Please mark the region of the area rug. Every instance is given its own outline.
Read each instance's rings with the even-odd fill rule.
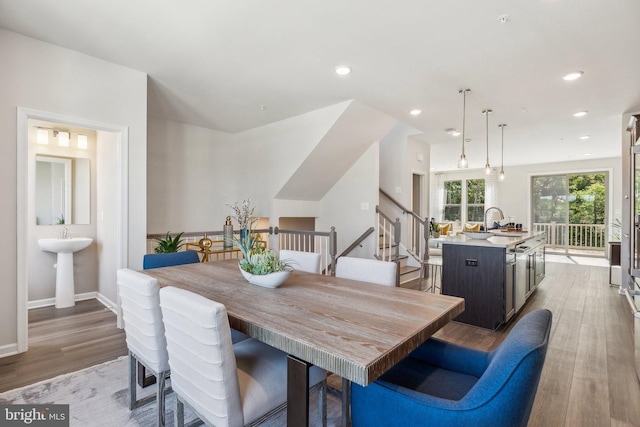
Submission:
[[[7,404],[70,404],[70,426],[95,427],[156,426],[155,402],[147,404],[132,411],[128,409],[128,360],[126,356],[105,363],[38,383],[5,392],[0,394],[0,405]],[[340,394],[330,389],[327,395],[328,426],[339,426],[341,422],[341,407]],[[263,427],[286,426],[286,408],[275,417],[259,426]],[[175,425],[173,416],[174,400],[173,392],[168,394],[166,404],[167,409],[166,422],[167,427]],[[317,395],[313,393],[310,397],[311,410],[310,415],[311,425],[320,425],[317,409]],[[138,392],[139,398],[153,393],[156,387],[152,386]],[[194,419],[194,415],[185,408],[186,421]]]

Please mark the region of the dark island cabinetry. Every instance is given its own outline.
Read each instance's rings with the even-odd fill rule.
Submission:
[[[442,294],[465,298],[465,311],[454,320],[492,330],[509,321],[522,307],[544,277],[545,256],[544,251],[544,242],[546,238],[544,234],[514,237],[494,236],[487,240],[475,241],[462,237],[442,241]]]

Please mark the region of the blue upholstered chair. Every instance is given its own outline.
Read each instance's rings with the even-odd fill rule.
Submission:
[[[353,383],[351,407],[353,426],[383,426],[387,427],[426,426],[479,426],[504,427],[526,426],[531,412],[547,349],[552,318],[551,312],[547,310],[536,310],[524,316],[515,326],[498,348],[492,352],[479,351],[434,339],[429,340],[366,388]]]
[[[145,254],[143,260],[143,270],[180,265],[200,262],[197,252],[190,250],[172,253],[152,254]]]
[[[143,269],[145,270],[157,268],[174,266],[195,263],[199,263],[200,259],[196,251],[188,250],[172,253],[148,254],[144,255],[143,262]],[[249,336],[232,328],[232,340],[234,344],[249,338]],[[144,369],[142,375],[144,377]]]

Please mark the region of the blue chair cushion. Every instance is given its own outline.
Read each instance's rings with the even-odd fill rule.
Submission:
[[[145,254],[143,260],[143,269],[145,270],[157,268],[173,266],[200,262],[197,252],[190,250],[172,253],[152,254]]]
[[[526,426],[535,397],[548,345],[552,316],[549,310],[537,310],[524,316],[495,351],[488,353],[434,339],[430,339],[366,388],[353,383],[351,398],[353,427],[457,426],[464,425],[495,427]]]
[[[402,361],[382,376],[381,380],[394,384],[401,384],[405,388],[444,399],[453,400],[459,400],[465,396],[468,392],[478,381],[478,377],[441,368],[410,357]]]

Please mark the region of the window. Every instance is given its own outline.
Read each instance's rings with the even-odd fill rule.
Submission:
[[[466,182],[467,198],[466,196],[467,204],[467,222],[484,222],[485,188],[485,179],[477,179],[475,180],[467,180]]]
[[[461,220],[462,206],[462,181],[444,181],[444,200],[443,221],[452,221]]]
[[[482,222],[484,218],[485,194],[485,179],[444,181],[444,192],[443,221],[451,221]],[[465,214],[463,219],[463,213]]]

